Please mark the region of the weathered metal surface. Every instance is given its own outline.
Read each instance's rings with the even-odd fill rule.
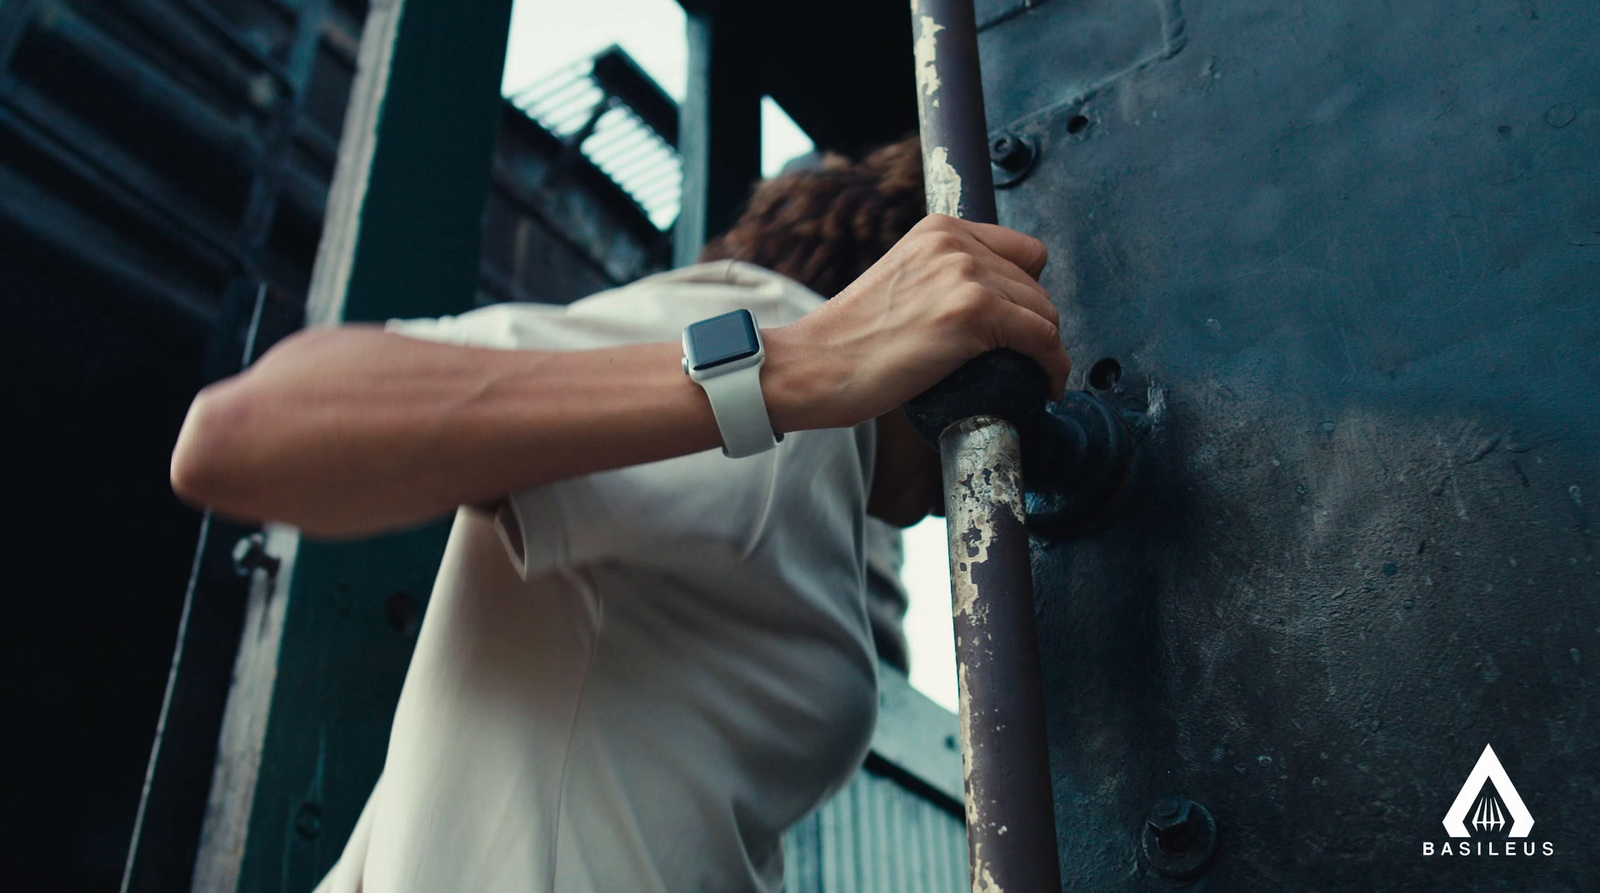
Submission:
[[[1139,849],[1150,804],[1178,792],[1205,804],[1218,824],[1219,852],[1197,886],[1221,890],[1587,890],[1597,877],[1588,827],[1600,803],[1600,714],[1595,708],[1600,592],[1595,496],[1600,490],[1600,92],[1600,8],[1591,3],[1175,2],[1045,2],[1007,16],[982,34],[990,130],[1034,137],[1041,151],[1029,179],[999,194],[1002,222],[1045,239],[1053,257],[1043,281],[1057,299],[1078,385],[1102,359],[1117,359],[1121,377],[1104,393],[1140,409],[1152,384],[1165,388],[1165,415],[1141,451],[1121,515],[1102,535],[1034,553],[1062,863],[1069,890],[1155,890],[1159,880]],[[1440,856],[1445,816],[1488,743],[1532,816],[1536,855]],[[1509,841],[1472,828],[1474,850]]]
[[[921,125],[928,212],[990,224],[996,217],[987,135],[972,124],[984,120],[984,106],[971,4],[957,0],[913,0],[911,12],[919,118]]]
[[[1037,147],[1031,139],[1003,133],[991,138],[989,145],[995,188],[1008,188],[1018,183],[1027,176],[1037,158]]]
[[[1218,847],[1218,829],[1214,818],[1204,806],[1178,794],[1159,799],[1147,815],[1142,840],[1142,850],[1146,861],[1155,871],[1158,879],[1169,886],[1189,886],[1205,872]]]
[[[1131,477],[1134,452],[1161,416],[1160,391],[1155,392],[1148,411],[1136,412],[1121,409],[1085,390],[1068,390],[1065,396],[1023,423],[1020,430],[1023,448],[1023,478],[1026,486],[1027,522],[1032,534],[1052,541],[1076,535],[1103,525]]]
[[[917,0],[912,4],[911,19],[927,211],[981,223],[995,223],[996,216],[989,143],[982,126],[985,118],[972,7],[966,0]],[[1016,424],[1042,410],[1047,396],[1047,380],[1035,363],[1010,349],[999,349],[973,359],[905,406],[908,418],[925,440],[934,445],[948,424],[981,414],[996,416]]]
[[[268,562],[251,572],[243,634],[230,677],[236,682],[230,692],[218,739],[217,750],[190,888],[197,893],[237,890],[248,840],[249,821],[262,769],[262,758],[284,629],[284,620],[299,541],[298,533],[291,528],[270,526],[263,537],[262,552]]]

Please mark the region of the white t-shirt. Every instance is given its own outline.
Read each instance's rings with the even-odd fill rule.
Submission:
[[[396,713],[385,767],[346,849],[318,893],[711,893],[780,890],[782,873],[781,833],[840,788],[864,759],[876,716],[876,665],[864,600],[863,524],[874,451],[871,423],[854,428],[792,432],[772,452],[731,460],[717,450],[563,481],[511,496],[517,524],[462,508],[455,521]],[[456,317],[390,323],[391,330],[427,339],[508,349],[564,350],[677,340],[688,323],[744,306],[766,327],[792,322],[818,306],[821,298],[779,275],[743,263],[718,262],[666,273],[562,307],[521,304],[491,306]]]

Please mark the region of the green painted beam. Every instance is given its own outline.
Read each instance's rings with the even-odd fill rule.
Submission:
[[[470,308],[478,269],[483,214],[501,102],[499,90],[511,5],[510,0],[478,0],[463,5],[442,0],[377,0],[365,28],[322,241],[312,283],[307,323],[385,319],[400,316],[428,316]]]
[[[217,777],[231,780],[215,790],[196,879],[206,891],[305,891],[313,888],[339,855],[382,767],[393,712],[449,526],[440,522],[418,530],[354,543],[299,542],[276,590],[287,604],[263,614],[275,628],[246,632],[245,653],[261,641],[264,653],[236,674],[230,733],[245,744],[228,750]],[[473,306],[484,209],[501,106],[499,91],[512,0],[376,0],[366,25],[307,310],[309,326],[457,313]],[[268,720],[251,743],[246,719],[270,700]]]

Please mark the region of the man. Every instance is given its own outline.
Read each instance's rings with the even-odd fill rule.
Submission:
[[[198,394],[173,455],[172,484],[182,497],[237,517],[293,523],[312,536],[364,536],[456,512],[456,520],[397,712],[385,768],[344,855],[320,888],[334,893],[410,891],[776,891],[782,882],[781,832],[828,796],[860,765],[875,717],[875,663],[863,597],[867,506],[901,524],[916,520],[939,498],[928,450],[902,427],[896,408],[974,356],[1004,346],[1033,357],[1061,395],[1070,364],[1059,342],[1056,312],[1036,279],[1046,259],[1040,242],[1004,228],[935,217],[922,220],[828,302],[789,279],[736,260],[697,265],[560,307],[503,304],[453,318],[304,331],[278,345],[247,371]],[[748,337],[736,364],[710,354]],[[748,312],[750,331],[726,328]]]

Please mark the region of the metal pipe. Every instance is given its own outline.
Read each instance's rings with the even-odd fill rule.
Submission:
[[[1047,741],[1044,726],[1028,537],[1022,500],[1020,449],[1015,427],[999,419],[983,415],[952,424],[940,438],[949,540],[960,699],[960,723],[965,775],[965,801],[973,891],[1058,891],[1060,886]]]
[[[1013,423],[974,406],[1044,406],[1041,377],[1034,368],[1014,376],[1004,372],[1022,359],[990,355],[959,371],[912,408],[912,419],[938,417],[938,407],[967,406],[942,424],[938,438],[945,488],[960,693],[960,721],[965,777],[965,804],[973,891],[1051,893],[1061,889],[1038,651],[1018,431]],[[919,114],[928,210],[988,224],[996,221],[972,0],[911,0]]]

